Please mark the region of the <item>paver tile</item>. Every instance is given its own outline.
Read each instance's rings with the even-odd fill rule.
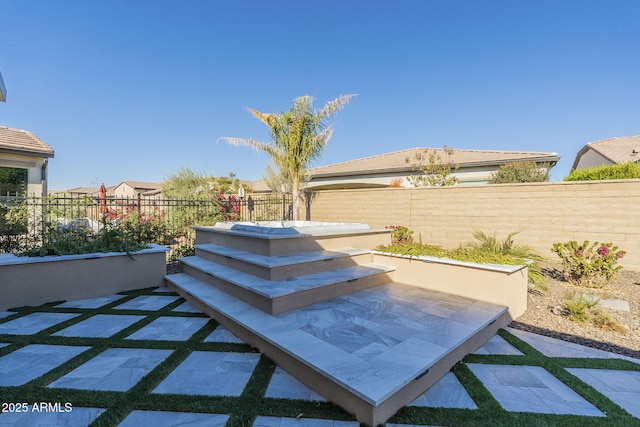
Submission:
[[[265,397],[276,398],[283,398],[316,401],[326,401],[324,398],[279,367],[276,367],[268,387],[265,394]]]
[[[211,334],[204,339],[204,342],[219,342],[234,343],[243,344],[244,342],[228,330],[222,326],[218,326]]]
[[[93,298],[65,302],[56,306],[58,308],[69,308],[92,309],[96,309],[125,297],[124,295],[110,295],[108,296],[104,296]]]
[[[127,391],[136,384],[153,369],[171,354],[172,350],[113,348],[105,351],[49,385],[52,388],[69,388],[110,391]]]
[[[29,427],[85,427],[92,423],[95,419],[105,411],[105,409],[97,408],[73,407],[70,412],[38,412],[33,411],[33,405],[27,412],[4,412],[0,414],[0,426]],[[61,407],[63,411],[66,409],[63,403]]]
[[[602,369],[567,368],[568,371],[588,384],[620,406],[636,418],[640,418],[640,372],[636,371],[626,371]]]
[[[156,311],[162,309],[167,305],[179,299],[179,296],[157,295],[150,295],[148,296],[140,296],[117,306],[113,308],[116,309],[141,310]]]
[[[166,427],[188,426],[191,427],[224,427],[230,416],[223,414],[193,413],[170,412],[164,411],[151,411],[135,410],[130,413],[117,427],[138,427],[143,426]]]
[[[117,333],[144,318],[146,316],[132,315],[112,315],[98,314],[55,333],[53,335],[57,336],[107,338]]]
[[[27,335],[31,335],[75,317],[80,316],[80,314],[66,313],[43,313],[37,312],[15,319],[14,319],[0,325],[0,334]]]
[[[523,353],[509,343],[503,338],[499,335],[495,335],[485,344],[477,350],[474,354],[483,355],[523,355]]]
[[[136,340],[157,340],[180,341],[186,341],[196,332],[206,324],[210,320],[207,318],[185,317],[160,317],[127,337],[127,339]]]
[[[31,344],[14,351],[4,356],[0,357],[0,386],[20,386],[48,372],[90,348],[85,346],[67,346],[51,345]]]
[[[349,421],[339,421],[322,419],[300,418],[272,417],[264,416],[258,416],[254,422],[253,427],[359,427],[360,423]]]
[[[170,374],[159,384],[153,392],[162,394],[167,393],[201,395],[211,395],[240,396],[259,360],[260,355],[255,353],[236,353],[216,352],[196,351],[191,354]]]
[[[407,406],[435,407],[469,409],[477,409],[477,406],[455,375],[450,371],[440,380],[436,383],[423,394]]]
[[[468,366],[505,410],[516,412],[527,412],[557,414],[570,414],[597,417],[605,416],[602,412],[541,367],[535,366],[468,364]]]
[[[194,306],[194,305],[189,302],[186,301],[180,305],[171,311],[178,312],[200,313],[202,312]]]

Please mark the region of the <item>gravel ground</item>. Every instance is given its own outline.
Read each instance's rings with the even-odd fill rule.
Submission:
[[[561,266],[557,264],[548,262],[544,264],[544,268],[550,290],[547,294],[529,292],[528,297],[528,306],[527,311],[510,325],[515,328],[524,330],[603,350],[637,358],[640,358],[640,272],[621,270],[612,282],[599,289],[579,287],[570,284],[562,279]],[[596,297],[601,300],[610,299],[627,301],[630,307],[630,311],[601,309],[626,328],[626,333],[608,331],[597,328],[586,323],[577,323],[569,320],[563,303],[567,295],[575,292]]]

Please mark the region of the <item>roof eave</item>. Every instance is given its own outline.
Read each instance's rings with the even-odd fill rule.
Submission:
[[[527,158],[484,161],[477,161],[461,163],[458,163],[459,167],[477,167],[499,165],[516,162],[525,162],[550,163],[552,168],[560,159],[559,155],[551,155],[545,156]],[[324,178],[344,176],[365,175],[377,174],[400,173],[404,172],[411,173],[415,172],[412,165],[403,167],[379,169],[360,170],[356,171],[335,172],[331,172],[316,174],[311,170],[309,171],[312,178]]]
[[[12,149],[4,147],[0,147],[0,152],[13,154],[32,156],[38,156],[46,158],[54,158],[54,152],[48,152],[32,150],[26,150]]]

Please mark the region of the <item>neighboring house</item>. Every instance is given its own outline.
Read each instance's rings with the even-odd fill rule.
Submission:
[[[6,127],[0,127],[0,196],[19,196],[30,195],[47,196],[48,160],[54,157],[54,150],[39,138],[30,132]]]
[[[158,183],[134,181],[123,181],[113,188],[113,194],[115,198],[136,198],[139,196],[160,196],[162,187],[162,183]]]
[[[50,191],[50,194],[67,195],[74,197],[86,196],[95,198],[99,197],[99,188],[95,187],[75,187],[75,188],[64,190]],[[111,187],[107,187],[107,192],[106,194],[108,198],[114,198],[114,186],[109,186]]]
[[[611,138],[588,143],[577,153],[576,158],[572,167],[572,170],[589,168],[603,165],[620,164],[630,162],[640,162],[640,135],[634,136]]]
[[[305,188],[312,190],[367,188],[377,188],[393,186],[408,187],[412,186],[408,179],[409,176],[419,174],[414,168],[416,154],[423,153],[427,150],[440,156],[443,162],[450,160],[457,169],[451,171],[459,180],[459,185],[472,185],[487,184],[492,173],[496,172],[504,164],[523,161],[533,161],[540,165],[548,164],[552,168],[559,159],[558,153],[548,152],[501,151],[487,150],[453,149],[450,159],[446,154],[444,148],[413,148],[309,169],[310,179]],[[269,191],[264,181],[255,181],[253,188],[254,192],[262,192]]]

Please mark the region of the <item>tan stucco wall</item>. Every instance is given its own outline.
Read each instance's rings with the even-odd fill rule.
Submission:
[[[604,165],[609,165],[613,164],[613,162],[603,157],[603,156],[591,149],[588,149],[580,158],[576,166],[576,169],[582,169],[594,167]]]
[[[473,239],[472,234],[476,229],[503,239],[509,232],[520,231],[514,240],[528,245],[548,259],[558,259],[551,251],[552,243],[573,240],[585,240],[614,243],[628,253],[621,263],[625,268],[640,270],[640,180],[622,180],[618,181],[600,181],[488,185],[468,187],[462,186],[438,188],[402,189],[404,188],[343,190],[317,192],[312,202],[307,218],[314,221],[325,221],[366,223],[375,228],[391,225],[404,225],[414,230],[416,239],[421,235],[423,242],[451,248]]]

